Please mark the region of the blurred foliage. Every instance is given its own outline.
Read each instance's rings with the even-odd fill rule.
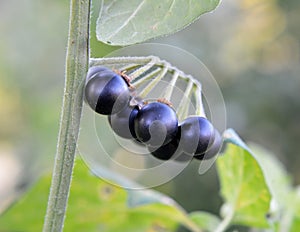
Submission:
[[[130,191],[139,192],[142,197],[145,198],[143,202],[147,202],[147,198],[153,199],[155,192],[147,190],[126,190],[107,183],[91,175],[82,160],[77,160],[74,173],[64,231],[103,231],[110,232],[126,231],[130,232],[137,231],[174,231],[179,222],[191,229],[191,231],[198,231],[197,226],[188,218],[187,214],[170,199],[164,204],[159,198],[157,202],[145,203],[138,205],[130,206],[128,197]],[[25,197],[20,200],[8,210],[0,218],[0,231],[41,231],[43,226],[44,213],[46,209],[49,187],[50,187],[51,175],[46,175],[38,181]],[[166,196],[159,196],[166,199]],[[30,210],[30,213],[24,213]]]
[[[190,218],[201,228],[207,228],[207,230],[211,231],[215,231],[219,223],[220,223],[220,219],[214,215],[203,211],[195,211],[190,214]]]
[[[228,127],[234,127],[246,141],[254,141],[269,149],[281,159],[291,174],[296,184],[300,184],[300,161],[298,141],[300,137],[300,85],[299,50],[300,32],[299,28],[300,16],[300,2],[296,0],[269,0],[265,1],[253,0],[225,0],[213,13],[202,16],[200,20],[184,30],[171,36],[153,41],[175,45],[193,53],[205,63],[213,74],[221,87],[227,105]],[[13,148],[13,152],[25,165],[19,172],[20,180],[15,185],[29,181],[40,173],[51,169],[55,150],[64,80],[64,66],[68,21],[68,1],[39,1],[35,0],[25,1],[10,0],[12,1],[0,1],[0,32],[1,36],[0,57],[0,151],[4,150],[7,144]],[[217,213],[221,202],[218,192],[218,182],[215,170],[211,169],[203,177],[197,174],[198,163],[193,162],[171,182],[156,188],[169,194],[189,211],[199,209]],[[95,0],[91,29],[91,56],[103,56],[117,48],[104,45],[96,41],[95,28],[99,5]],[[7,190],[16,191],[14,186]],[[7,182],[0,180],[0,184]],[[6,178],[10,178],[9,172]],[[190,192],[188,198],[186,192]]]

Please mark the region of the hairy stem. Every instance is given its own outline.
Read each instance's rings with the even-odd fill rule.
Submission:
[[[167,67],[164,67],[161,71],[154,79],[150,81],[148,85],[139,93],[142,98],[145,98],[153,89],[166,74],[168,71]]]
[[[179,104],[177,112],[178,116],[178,119],[181,121],[185,119],[187,117],[189,109],[189,101],[192,89],[193,89],[194,82],[191,80],[190,79],[187,85],[186,89],[184,93],[184,95]]]
[[[176,85],[177,80],[179,76],[178,72],[175,71],[173,74],[172,78],[169,85],[167,87],[163,97],[164,98],[169,101],[171,101],[171,99],[174,88]]]
[[[79,132],[80,121],[82,110],[84,77],[87,71],[89,60],[89,35],[90,13],[90,8],[91,0],[70,0],[70,6],[69,33],[66,58],[65,83],[62,112],[60,126],[59,135],[51,185],[43,232],[62,231],[68,199],[76,149],[76,145]]]

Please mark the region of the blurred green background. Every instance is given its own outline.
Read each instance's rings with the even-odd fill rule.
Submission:
[[[151,41],[170,44],[184,49],[195,55],[206,64],[222,89],[227,109],[227,126],[235,129],[244,140],[256,142],[274,153],[284,164],[292,175],[295,184],[300,184],[300,156],[299,152],[300,124],[300,3],[296,0],[265,0],[224,0],[216,10],[203,16],[195,23],[176,34]],[[43,172],[51,170],[55,153],[64,82],[64,66],[68,26],[69,1],[63,0],[32,0],[22,1],[12,0],[10,1],[0,1],[0,174],[0,209],[33,180]],[[219,188],[215,168],[211,168],[205,175],[198,176],[198,162],[193,163],[172,181],[157,188],[171,196],[189,211],[200,209],[217,213],[221,202],[218,192]],[[95,38],[95,22],[99,4],[94,4],[91,47],[93,57],[106,55],[115,48],[98,43]]]

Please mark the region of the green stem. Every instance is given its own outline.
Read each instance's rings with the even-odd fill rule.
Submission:
[[[52,180],[43,231],[45,232],[62,231],[71,183],[76,147],[79,132],[80,120],[82,111],[83,95],[83,88],[84,78],[87,71],[89,60],[89,35],[90,13],[90,8],[91,0],[70,0],[70,10],[69,33],[66,58],[65,83],[62,112],[60,126],[56,157],[53,172]]]
[[[194,91],[194,93],[196,104],[196,115],[203,117],[205,117],[206,119],[206,117],[203,104],[202,97],[202,93],[201,86],[197,85],[196,86],[196,87]]]
[[[171,101],[172,94],[177,81],[179,76],[178,72],[175,71],[173,74],[172,78],[170,82],[170,83],[166,89],[166,90],[164,93],[163,99],[164,98],[169,101]]]
[[[193,89],[194,83],[192,80],[189,80],[187,84],[186,91],[185,89],[184,95],[181,100],[178,107],[177,113],[179,121],[181,121],[185,119],[187,117],[189,108],[189,101],[192,89]]]
[[[164,67],[158,75],[152,80],[150,82],[139,94],[142,98],[145,98],[151,91],[159,82],[166,74],[168,71],[167,67]]]
[[[230,225],[233,218],[234,214],[233,210],[230,210],[226,216],[221,222],[215,230],[215,232],[224,232],[228,227]]]
[[[134,77],[132,83],[136,88],[137,88],[144,84],[145,82],[146,81],[152,78],[153,78],[160,73],[162,69],[160,68],[158,68],[154,70],[141,78],[136,81]]]

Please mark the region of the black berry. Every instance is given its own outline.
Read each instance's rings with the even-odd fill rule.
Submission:
[[[214,140],[210,148],[204,153],[200,155],[196,155],[193,157],[200,160],[204,160],[209,159],[215,156],[219,151],[221,147],[222,142],[222,138],[219,132],[215,128],[215,132]]]
[[[97,113],[107,115],[117,113],[119,112],[128,104],[130,96],[128,86],[122,77],[110,70],[105,70],[96,73],[87,83],[85,87],[85,97],[86,101],[92,109],[94,109]]]
[[[162,160],[169,160],[175,153],[178,147],[178,142],[177,137],[173,137],[175,138],[168,143],[158,148],[154,147],[148,146],[148,149],[154,157],[155,157]]]
[[[112,71],[106,67],[102,66],[93,66],[89,68],[86,78],[86,82],[87,82],[97,73],[105,71]]]
[[[181,124],[179,129],[180,129],[181,134],[180,139],[180,144],[179,142],[180,147],[183,151],[184,152],[188,154],[198,155],[203,154],[206,150],[210,148],[214,139],[215,134],[213,125],[205,118],[203,117],[193,116],[185,119]]]
[[[143,106],[137,115],[134,121],[134,128],[138,139],[147,145],[157,148],[168,143],[175,137],[178,130],[178,120],[175,111],[169,106],[163,103],[157,102],[153,102]]]
[[[108,116],[109,124],[110,122],[111,127],[116,134],[123,138],[130,139],[134,138],[135,139],[137,138],[134,129],[134,120],[139,111],[137,106],[130,106],[128,105],[121,111],[115,114],[111,115]]]
[[[154,157],[155,157],[162,160],[166,160],[173,159],[177,161],[181,161],[182,162],[191,160],[192,156],[185,153],[179,148],[180,132],[180,130],[178,130],[177,135],[168,143],[158,148],[148,146],[148,149]]]

